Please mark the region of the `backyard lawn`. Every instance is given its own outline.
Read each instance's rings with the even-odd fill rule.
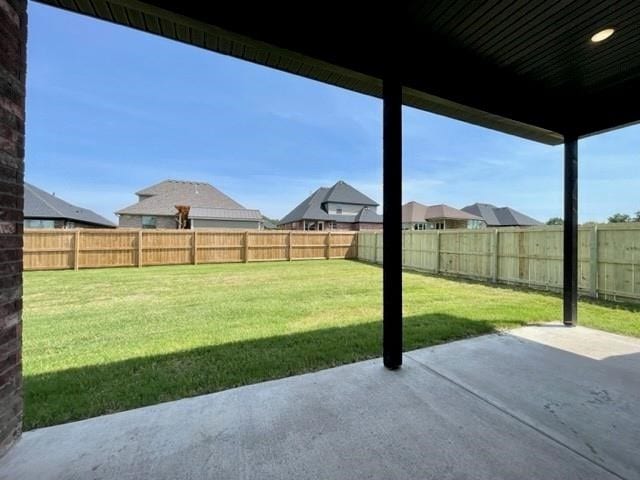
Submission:
[[[381,355],[381,268],[349,260],[316,261],[156,267],[69,271],[29,272],[24,273],[23,365],[26,403],[25,430],[325,368]],[[405,344],[407,350],[526,324],[558,320],[561,315],[561,300],[556,296],[455,281],[405,272]],[[640,337],[640,309],[580,303],[580,324]]]

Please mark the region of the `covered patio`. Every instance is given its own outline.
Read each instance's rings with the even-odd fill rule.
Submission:
[[[381,370],[376,361],[29,433],[2,461],[0,475],[9,478],[118,478],[196,478],[209,476],[262,477],[386,478],[408,476],[506,478],[539,472],[541,478],[636,478],[640,469],[633,452],[637,446],[638,364],[636,342],[580,329],[534,328],[512,336],[493,336],[407,354],[403,370],[401,234],[402,168],[402,104],[552,145],[564,143],[564,326],[577,325],[578,139],[640,120],[639,6],[631,0],[610,4],[585,0],[570,2],[535,0],[523,2],[410,1],[367,4],[327,1],[319,5],[259,4],[121,0],[44,0],[57,6],[383,99],[384,265],[383,363],[390,371]],[[0,455],[20,438],[22,406],[20,338],[25,75],[27,18],[25,0],[0,0],[2,61],[0,99],[3,156],[0,175],[8,193],[1,198],[0,246],[4,251],[0,339]]]
[[[0,478],[15,480],[46,479],[159,480],[214,478],[313,479],[447,479],[470,478],[491,480],[521,478],[558,479],[640,479],[640,420],[636,413],[640,380],[640,341],[581,327],[566,329],[560,323],[521,328],[506,334],[495,334],[405,353],[404,367],[395,373],[381,368],[378,359],[318,372],[28,432],[0,463]]]

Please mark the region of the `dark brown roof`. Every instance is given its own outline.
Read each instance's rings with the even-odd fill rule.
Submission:
[[[406,203],[402,208],[402,219],[403,223],[419,223],[428,220],[446,219],[457,220],[482,220],[482,218],[472,214],[444,204],[429,206],[413,201]]]

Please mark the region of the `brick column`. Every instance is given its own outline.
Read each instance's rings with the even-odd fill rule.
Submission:
[[[26,48],[27,19],[26,14],[26,0],[0,0],[0,291],[0,457],[21,435],[23,407],[21,361],[22,262],[22,245],[24,146]]]

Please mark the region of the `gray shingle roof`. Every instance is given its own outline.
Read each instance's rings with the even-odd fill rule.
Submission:
[[[359,212],[359,213],[356,217],[355,221],[359,223],[383,223],[383,217],[371,209],[366,207]]]
[[[173,216],[176,212],[175,205],[183,205],[192,207],[199,207],[225,209],[244,209],[244,207],[208,183],[201,182],[170,180],[167,180],[138,191],[137,195],[151,195],[137,203],[124,208],[116,212],[116,214]]]
[[[198,219],[218,219],[231,220],[260,221],[262,220],[262,216],[259,210],[245,209],[208,208],[204,207],[192,207],[189,212],[189,218]]]
[[[333,187],[320,187],[279,221],[279,225],[295,222],[305,219],[314,220],[334,221],[338,222],[351,223],[362,221],[373,223],[382,223],[382,216],[377,214],[370,208],[365,209],[369,211],[365,213],[367,220],[359,220],[362,210],[358,215],[330,214],[321,207],[325,204],[330,202],[363,205],[363,207],[377,207],[377,203],[371,199],[343,181],[339,181]],[[359,199],[364,203],[358,203]]]
[[[25,182],[24,201],[24,217],[38,219],[64,219],[91,224],[96,226],[115,227],[113,223],[101,216],[91,210],[76,206],[42,190],[29,183]]]
[[[359,205],[373,206],[377,207],[379,204],[367,196],[363,194],[350,185],[342,181],[338,181],[336,184],[329,188],[323,201],[323,203],[331,202],[336,203],[341,203]]]
[[[531,226],[542,225],[542,223],[535,219],[513,209],[509,207],[497,207],[490,204],[476,203],[463,208],[462,210],[481,217],[485,220],[487,226],[492,227],[521,226]]]

